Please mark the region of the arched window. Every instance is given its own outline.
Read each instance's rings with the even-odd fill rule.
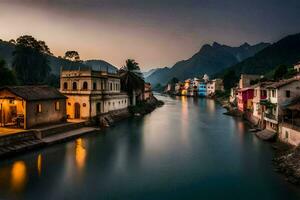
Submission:
[[[87,90],[88,88],[88,83],[85,81],[83,84],[83,90]]]
[[[68,88],[68,83],[66,82],[64,82],[63,87],[64,90],[67,90]]]
[[[72,88],[73,90],[77,90],[77,83],[75,82],[73,82],[73,87]]]
[[[110,91],[112,91],[113,84],[111,82],[110,85]]]

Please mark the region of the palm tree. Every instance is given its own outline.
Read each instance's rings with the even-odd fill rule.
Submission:
[[[131,59],[127,59],[126,61],[126,65],[122,67],[119,71],[119,73],[121,77],[121,88],[122,90],[127,92],[129,95],[131,99],[131,103],[133,106],[136,105],[136,97],[142,95],[144,91],[144,86],[145,82],[143,78],[141,71],[140,73],[140,68],[138,64],[135,60]]]

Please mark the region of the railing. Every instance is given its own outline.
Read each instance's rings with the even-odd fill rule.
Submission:
[[[264,117],[269,119],[277,121],[277,119],[278,121],[277,116],[273,115],[275,114],[269,113],[264,113]]]

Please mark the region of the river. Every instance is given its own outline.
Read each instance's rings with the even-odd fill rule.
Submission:
[[[262,199],[266,200],[287,199],[300,199],[300,189],[286,182],[282,176],[274,172],[272,164],[273,151],[271,145],[258,139],[250,132],[247,124],[242,121],[222,114],[225,110],[212,100],[181,97],[174,98],[159,96],[161,100],[165,101],[165,105],[144,117],[128,119],[118,123],[113,127],[103,130],[98,133],[29,153],[10,159],[0,161],[0,199],[147,199]]]

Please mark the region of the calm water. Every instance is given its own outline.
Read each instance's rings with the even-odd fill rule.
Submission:
[[[265,199],[290,199],[300,199],[300,190],[284,181],[284,178],[274,172],[271,160],[273,153],[270,145],[259,140],[249,132],[246,123],[221,114],[225,111],[212,100],[160,97],[166,102],[165,106],[142,118],[126,120],[100,133],[85,137],[36,152],[26,154],[14,159],[0,162],[0,199],[143,199]]]

